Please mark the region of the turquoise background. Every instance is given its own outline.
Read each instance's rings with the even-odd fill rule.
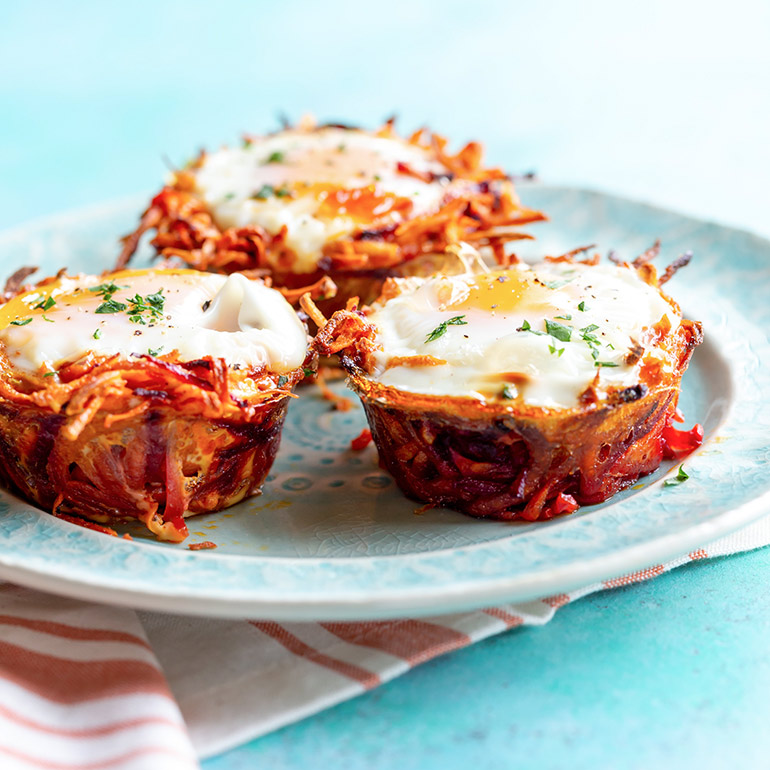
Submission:
[[[8,226],[45,213],[156,189],[164,170],[163,156],[176,165],[199,148],[231,141],[242,132],[273,128],[280,110],[295,119],[305,112],[371,126],[396,110],[406,131],[426,122],[455,141],[483,138],[490,160],[516,172],[535,170],[546,180],[599,187],[770,234],[766,189],[770,178],[770,4],[763,2],[403,2],[230,2],[0,3],[0,225]],[[561,610],[547,627],[514,631],[425,665],[411,674],[357,699],[203,764],[207,768],[400,768],[535,767],[762,766],[770,744],[766,736],[770,671],[767,656],[769,555],[763,551],[683,568],[643,585],[590,597]]]

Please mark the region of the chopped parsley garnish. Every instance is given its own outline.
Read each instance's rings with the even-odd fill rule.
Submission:
[[[549,352],[552,354],[556,354],[558,358],[559,357],[563,354],[565,349],[561,348],[557,349],[554,345],[549,344]]]
[[[304,368],[303,369],[304,377],[309,377],[314,375],[315,373],[312,369]]]
[[[50,372],[45,372],[42,376],[46,378],[56,376],[56,372],[52,371],[48,371]]]
[[[568,314],[560,316],[555,316],[556,319],[565,320],[572,320],[572,316],[571,314]]]
[[[509,384],[505,384],[502,389],[501,398],[508,400],[516,398],[517,393],[515,387]]]
[[[595,324],[591,324],[587,326],[580,329],[581,338],[585,341],[590,345],[593,344],[597,345],[601,344],[599,339],[592,333],[600,327]]]
[[[109,299],[114,293],[121,289],[128,288],[127,286],[120,286],[111,281],[110,282],[101,284],[97,286],[88,288],[90,292],[100,294],[106,297],[104,299]]]
[[[572,329],[556,321],[545,320],[545,324],[547,333],[556,339],[565,342],[570,341]]]
[[[566,285],[571,281],[567,280],[560,280],[562,281],[556,280],[558,281],[545,281],[543,282],[545,286],[551,289],[558,289]]]
[[[45,316],[47,315],[43,314],[42,317],[43,320],[50,323],[54,323],[54,320],[47,317]]]
[[[100,339],[101,335],[101,330],[97,328],[93,333],[92,337],[96,340]]]
[[[21,320],[17,319],[10,322],[11,325],[20,326],[24,326],[32,322],[32,318],[27,318]]]
[[[127,305],[123,303],[114,300],[110,298],[101,304],[96,308],[95,313],[100,314],[112,314],[120,312],[126,309]]]
[[[231,200],[236,197],[234,192],[230,192],[226,194],[224,196],[225,201],[226,200]]]
[[[668,487],[673,486],[677,486],[689,479],[689,474],[686,473],[682,465],[680,465],[676,477],[668,479],[664,482],[663,486]]]
[[[154,321],[161,320],[164,307],[165,299],[162,295],[163,288],[152,294],[143,297],[137,293],[134,297],[128,300],[131,306],[128,310],[129,318],[131,322],[146,325],[148,316],[150,321]]]
[[[34,309],[40,309],[46,311],[52,308],[56,304],[56,300],[52,296],[48,296],[45,300],[42,300],[35,305],[34,304]]]
[[[273,151],[264,162],[265,164],[280,163],[284,162],[284,153],[280,151]]]
[[[617,367],[620,365],[614,362],[604,361],[594,360],[594,367]]]
[[[449,325],[467,325],[468,322],[464,320],[465,315],[454,317],[442,322],[432,331],[426,336],[426,342],[434,341],[445,334]]]
[[[148,354],[151,356],[156,357],[160,354],[163,349],[163,346],[161,346],[156,349],[148,348]]]
[[[278,387],[283,387],[288,382],[288,378],[284,375],[279,375],[277,383]]]
[[[280,188],[276,189],[273,185],[265,184],[258,191],[251,195],[251,198],[257,200],[265,200],[271,197],[286,197],[290,195],[290,191],[284,188]]]
[[[378,182],[381,181],[381,176],[379,175],[374,175],[374,181]]]
[[[530,323],[526,320],[524,320],[521,327],[518,328],[517,331],[525,331],[540,336],[545,336],[545,332],[543,332],[532,329]]]
[[[584,312],[585,312],[586,308],[585,305],[585,301],[581,301],[577,306],[579,311]]]

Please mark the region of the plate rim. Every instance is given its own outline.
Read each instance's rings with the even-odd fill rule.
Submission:
[[[548,570],[492,579],[459,580],[451,585],[389,588],[372,597],[369,589],[361,595],[304,598],[300,595],[255,598],[252,593],[196,597],[198,603],[185,601],[179,606],[185,588],[165,592],[161,587],[149,594],[144,587],[138,589],[108,581],[97,584],[57,574],[54,566],[14,563],[13,554],[0,552],[0,577],[33,588],[61,595],[149,610],[222,617],[269,617],[279,620],[350,620],[438,614],[443,611],[458,611],[504,602],[525,601],[607,580],[679,556],[755,521],[769,511],[770,489],[733,508],[685,529],[597,555],[583,562],[558,565]],[[135,205],[140,196],[136,195],[39,217],[0,232],[0,246],[31,231],[122,212]],[[770,240],[752,231],[733,227],[639,200],[591,188],[535,183],[525,186],[544,188],[564,193],[590,194],[642,207],[755,239],[770,250]],[[231,559],[264,559],[276,564],[283,560],[308,561],[299,557],[265,557],[222,554]],[[413,558],[430,554],[405,554],[400,556],[371,558]],[[732,413],[732,403],[719,424],[724,425]],[[51,519],[47,512],[37,511],[41,520]],[[175,554],[191,558],[190,553],[176,550]],[[198,553],[193,558],[210,558],[210,554]],[[650,490],[663,483],[660,479],[650,486]],[[734,371],[727,369],[733,386]],[[322,557],[313,557],[315,561],[329,562]],[[145,549],[156,546],[138,544]]]

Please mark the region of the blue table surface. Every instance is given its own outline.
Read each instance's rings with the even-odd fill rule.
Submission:
[[[74,4],[50,2],[0,3],[0,227],[52,212],[156,189],[167,161],[177,165],[201,147],[233,141],[241,132],[273,129],[278,111],[297,119],[304,112],[371,126],[396,110],[406,131],[425,122],[456,140],[483,139],[490,160],[516,173],[535,169],[546,180],[603,188],[770,235],[766,193],[770,172],[770,4],[756,0],[722,3],[651,0],[635,5],[600,0],[539,3],[394,0],[384,5],[349,1],[262,3],[240,1],[100,3],[90,0]],[[762,551],[679,568],[650,582],[585,598],[562,609],[544,628],[515,630],[424,665],[375,691],[203,763],[206,770],[245,768],[433,768],[698,766],[704,768],[767,766],[770,677],[768,654],[770,552]]]

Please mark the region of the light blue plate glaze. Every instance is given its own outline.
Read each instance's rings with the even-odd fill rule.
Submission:
[[[191,541],[214,540],[217,550],[191,552],[183,546],[153,542],[133,528],[134,542],[101,535],[56,519],[9,494],[0,492],[0,577],[53,592],[145,608],[223,616],[263,616],[278,619],[344,619],[435,614],[556,593],[638,569],[685,553],[762,515],[770,505],[770,409],[770,385],[768,329],[770,325],[770,243],[749,234],[603,194],[568,188],[532,186],[523,189],[524,202],[548,212],[552,222],[533,227],[539,240],[526,246],[529,254],[558,253],[589,242],[631,258],[661,237],[664,263],[690,248],[696,259],[667,286],[689,317],[703,321],[706,337],[685,377],[681,405],[689,423],[702,422],[707,436],[702,448],[686,461],[689,482],[664,489],[661,478],[672,472],[671,463],[605,505],[583,508],[571,516],[538,525],[478,521],[450,511],[430,511],[420,516],[377,465],[374,448],[352,453],[348,445],[366,424],[361,409],[336,413],[309,388],[290,407],[279,456],[262,495],[221,513],[190,519]],[[114,263],[118,235],[131,230],[144,201],[133,200],[35,222],[0,235],[0,264],[5,274],[24,264],[37,264],[45,274],[62,268],[95,272]]]

